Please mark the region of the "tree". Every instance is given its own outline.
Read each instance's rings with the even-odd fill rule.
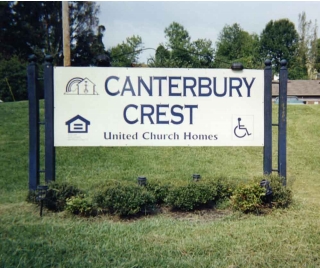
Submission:
[[[236,23],[231,26],[227,25],[223,28],[219,35],[218,40],[216,43],[215,67],[220,68],[230,68],[230,64],[234,62],[240,62],[247,68],[256,68],[261,66],[261,61],[257,49],[259,46],[259,37],[255,34],[250,35],[250,34],[242,29],[239,24]]]
[[[115,47],[112,47],[109,52],[110,52],[111,58],[112,66],[117,67],[131,67],[134,63],[138,62],[139,56],[140,55],[143,48],[143,45],[141,37],[133,35],[132,37],[128,37],[125,42],[123,42]]]
[[[87,66],[94,65],[96,61],[96,57],[101,54],[105,53],[104,46],[102,40],[105,29],[104,25],[99,25],[98,15],[100,11],[100,7],[95,2],[85,1],[76,1],[74,2],[70,2],[69,14],[70,20],[70,31],[71,55],[75,56],[71,60],[73,66]]]
[[[1,50],[1,55],[7,59],[15,55],[24,60],[31,54],[35,54],[41,62],[45,54],[51,54],[54,58],[55,65],[62,65],[63,59],[62,34],[62,4],[58,1],[46,1],[28,2],[18,1],[16,2],[5,2],[0,4],[0,14],[4,14],[5,18],[1,16],[1,23],[5,30],[0,32]],[[93,53],[91,49],[97,38],[95,34],[97,31],[99,21],[97,16],[99,12],[99,7],[95,2],[83,1],[69,2],[70,32],[72,55],[77,57],[79,51],[83,52],[84,47],[89,55]],[[81,63],[87,65],[93,64],[93,59],[89,60]],[[86,41],[86,46],[81,43]],[[78,62],[73,59],[74,64]],[[78,46],[82,47],[80,50]]]
[[[12,101],[18,101],[27,99],[27,81],[26,72],[27,62],[21,62],[17,56],[14,56],[9,59],[0,59],[0,99],[5,102]]]
[[[72,66],[90,66],[95,65],[97,56],[101,55],[106,53],[103,42],[102,41],[103,33],[105,30],[105,26],[99,25],[96,36],[91,30],[87,35],[81,35],[77,36],[77,42],[71,46],[71,50]]]
[[[317,54],[317,23],[315,20],[314,26],[311,21],[307,21],[306,14],[304,11],[302,14],[299,14],[299,35],[300,39],[299,40],[298,55],[297,59],[300,69],[304,71],[299,78],[302,79],[312,79],[314,76]]]
[[[190,54],[191,44],[190,42],[191,38],[189,35],[188,31],[184,29],[184,27],[180,24],[176,22],[173,22],[164,30],[165,36],[167,39],[167,47],[171,49],[171,58],[175,63],[176,67],[191,67],[192,63],[192,58]]]
[[[173,67],[173,61],[171,58],[171,54],[169,50],[165,48],[163,44],[160,44],[156,50],[155,55],[155,56],[148,59],[148,66],[151,67],[165,67],[163,68]]]
[[[300,40],[299,38],[298,53],[298,55],[300,63],[302,66],[301,67],[305,69],[305,76],[307,76],[307,59],[310,41],[310,35],[309,33],[311,25],[311,21],[307,21],[305,12],[301,13],[303,14],[299,14],[299,23],[298,27]]]
[[[317,59],[319,55],[318,44],[317,30],[318,31],[317,21],[315,21],[315,24],[313,28],[313,31],[310,44],[310,48],[308,56],[308,61],[307,65],[308,69],[308,75],[310,79],[316,79],[315,75],[317,74]]]
[[[44,1],[30,2],[18,1],[16,2],[0,2],[0,78],[2,85],[5,78],[8,78],[14,96],[18,99],[26,99],[26,77],[20,75],[16,76],[15,74],[20,72],[20,67],[25,66],[28,56],[32,54],[36,55],[38,59],[40,74],[42,70],[42,63],[46,54],[52,55],[54,59],[54,65],[62,65],[63,61],[62,32],[62,4],[58,1]],[[83,1],[69,2],[70,8],[69,7],[72,66],[89,66],[95,64],[97,55],[104,53],[104,47],[102,41],[104,26],[98,26],[99,21],[97,16],[99,11],[99,7],[95,2]],[[7,81],[1,89],[0,97],[7,93]],[[6,95],[6,99],[12,99]],[[13,70],[11,74],[8,70]],[[13,64],[17,66],[9,66]]]
[[[303,59],[301,59],[299,55],[296,55],[294,58],[293,56],[290,62],[290,66],[288,70],[288,78],[292,80],[304,80],[308,79],[308,74],[306,65],[303,63]]]
[[[315,64],[315,68],[319,74],[320,72],[320,39],[317,39],[316,44],[317,49],[316,56]]]
[[[0,4],[0,30],[1,28],[0,35],[0,54],[3,59],[9,59],[12,54],[12,50],[15,48],[10,44],[12,43],[11,39],[14,34],[15,36],[15,33],[11,31],[12,25],[12,16],[13,16],[10,2],[6,1],[1,1]]]
[[[214,49],[212,47],[212,41],[205,39],[199,39],[191,43],[191,38],[187,30],[180,24],[176,22],[172,22],[168,27],[166,27],[164,32],[167,42],[165,45],[161,44],[158,47],[156,51],[155,56],[148,59],[148,65],[151,67],[180,68],[208,68],[212,67]]]
[[[193,42],[192,41],[191,47],[192,67],[195,68],[211,68],[213,65],[213,60],[214,50],[212,46],[212,42],[211,40],[203,39],[199,39]]]
[[[290,68],[292,65],[297,54],[297,50],[298,46],[299,36],[295,28],[294,24],[287,19],[282,19],[277,21],[270,21],[262,32],[260,36],[260,49],[261,57],[270,59],[275,72],[279,74],[280,66],[280,61],[285,58],[288,62],[289,74],[290,76]]]

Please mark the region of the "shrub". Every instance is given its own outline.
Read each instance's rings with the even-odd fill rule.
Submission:
[[[128,183],[127,184],[121,183],[114,183],[107,186],[107,188],[103,190],[99,193],[95,195],[94,200],[97,204],[99,208],[103,210],[107,210],[108,212],[122,216],[134,215],[142,211],[146,213],[150,211],[154,206],[156,200],[153,194],[149,192],[143,187]]]
[[[215,183],[217,188],[217,199],[221,200],[222,199],[230,198],[237,187],[237,180],[235,179],[229,179],[221,177],[222,178],[214,179],[213,178],[212,183]]]
[[[67,199],[66,202],[66,210],[67,210],[74,214],[84,216],[93,216],[97,215],[97,209],[95,205],[93,203],[91,198],[84,195],[80,195],[76,196],[72,196],[72,197]]]
[[[292,202],[293,195],[291,190],[287,187],[283,187],[283,179],[285,179],[278,176],[272,175],[265,178],[270,181],[270,185],[272,189],[273,193],[272,198],[272,205],[277,208],[284,208],[289,206]]]
[[[217,189],[214,183],[199,181],[201,182],[191,182],[185,185],[175,186],[171,189],[166,199],[166,203],[176,209],[179,209],[185,211],[189,211],[199,207],[199,206],[207,204],[215,199],[217,194]]]
[[[65,208],[67,199],[82,193],[79,189],[73,186],[66,183],[50,182],[46,197],[44,200],[44,206],[50,210],[57,211],[63,211]]]
[[[281,208],[288,207],[292,202],[292,191],[286,187],[283,186],[283,178],[276,175],[267,176],[256,178],[252,183],[241,186],[236,189],[231,197],[231,202],[232,206],[235,210],[239,210],[246,213],[249,212],[260,212],[261,208],[268,204],[269,204],[269,199],[266,194],[268,189],[261,187],[260,183],[264,180],[268,182],[271,188],[269,193],[272,192],[270,196],[271,206],[277,208]]]
[[[152,193],[155,197],[156,203],[158,204],[162,204],[166,201],[165,200],[169,193],[170,185],[167,183],[163,183],[160,181],[151,181],[147,183],[146,187],[147,191]]]
[[[221,178],[208,180],[192,181],[187,182],[179,180],[170,183],[159,181],[149,181],[145,187],[126,181],[107,181],[103,186],[99,185],[99,189],[93,197],[85,196],[82,191],[73,186],[66,183],[60,183],[54,182],[50,183],[44,203],[44,206],[50,210],[59,211],[66,209],[72,213],[87,216],[96,215],[99,208],[101,211],[123,216],[134,215],[141,212],[149,213],[154,209],[156,204],[160,205],[164,203],[169,206],[175,209],[185,211],[190,211],[198,208],[202,206],[214,205],[222,209],[227,208],[230,204],[234,210],[238,210],[246,213],[251,212],[259,212],[267,204],[277,208],[281,208],[288,207],[292,202],[292,191],[286,187],[282,186],[282,179],[278,176],[257,177],[253,182],[243,185],[237,186],[238,181]],[[37,203],[37,191],[29,191],[27,201]],[[262,185],[263,180],[268,182],[272,189],[272,195],[266,195],[268,189]]]
[[[235,190],[233,195],[231,197],[231,203],[234,210],[239,210],[245,213],[252,212],[259,212],[261,208],[262,203],[262,197],[265,196],[265,188],[261,187],[259,183],[255,182],[252,183],[240,186]]]

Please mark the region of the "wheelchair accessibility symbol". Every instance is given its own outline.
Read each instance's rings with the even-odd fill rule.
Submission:
[[[249,136],[253,134],[251,133],[249,133],[248,129],[243,125],[240,123],[242,119],[240,117],[236,120],[238,120],[238,124],[234,129],[234,133],[237,138],[244,138],[245,136]]]

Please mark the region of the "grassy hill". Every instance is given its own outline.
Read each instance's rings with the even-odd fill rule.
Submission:
[[[0,103],[0,267],[183,267],[320,267],[320,176],[320,151],[318,147],[320,143],[320,106],[288,106],[288,153],[287,160],[288,184],[294,191],[295,206],[288,210],[278,210],[267,216],[244,215],[233,213],[213,220],[200,215],[191,215],[181,218],[173,218],[163,214],[131,222],[118,222],[106,217],[92,219],[74,218],[64,213],[56,214],[46,212],[44,217],[40,219],[38,208],[24,202],[28,188],[28,102]],[[246,180],[262,174],[262,147],[199,147],[124,147],[118,148],[104,147],[92,148],[57,148],[57,180],[70,182],[84,189],[92,189],[108,179],[136,180],[139,175],[165,180],[180,179],[190,180],[193,173],[197,173],[206,178],[219,175],[240,180]],[[274,134],[274,168],[276,168],[276,128]],[[274,122],[277,121],[277,106],[274,106]],[[43,148],[41,148],[41,165],[43,166]],[[41,102],[41,117],[44,110]],[[41,136],[43,142],[43,130]]]

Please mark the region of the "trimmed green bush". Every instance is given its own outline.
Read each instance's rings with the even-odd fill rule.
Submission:
[[[272,189],[273,193],[272,198],[272,203],[273,207],[278,208],[285,208],[289,206],[292,202],[293,200],[293,196],[292,192],[288,187],[284,187],[283,184],[283,179],[285,179],[278,176],[272,175],[265,178],[270,181],[270,185]]]
[[[136,184],[126,183],[114,183],[109,185],[99,193],[95,195],[94,200],[97,204],[97,206],[103,210],[106,210],[110,213],[122,216],[134,215],[140,212],[149,212],[154,207],[156,200],[155,196],[151,193],[147,191],[146,187],[137,186]]]
[[[147,183],[146,187],[147,191],[151,193],[155,196],[156,202],[159,205],[164,203],[169,193],[170,189],[170,185],[167,183],[163,183],[160,181],[151,181]]]
[[[82,193],[82,191],[75,187],[67,183],[54,182],[50,182],[46,197],[44,200],[44,206],[48,209],[54,211],[63,211],[65,208],[66,204],[66,200],[72,197]]]
[[[258,184],[260,183],[254,182],[253,183],[240,186],[234,191],[234,193],[231,197],[231,203],[234,210],[238,210],[244,212],[244,213],[255,212],[260,212],[261,206],[263,202],[262,201],[262,197],[265,196],[265,189]]]
[[[228,199],[232,196],[234,192],[237,187],[237,179],[219,178],[218,179],[214,179],[213,178],[212,183],[216,183],[217,189],[217,199],[221,200],[222,199]]]
[[[245,213],[254,212],[259,212],[268,205],[269,207],[280,208],[288,207],[292,202],[292,191],[283,185],[282,177],[274,176],[266,176],[257,178],[247,184],[237,185],[238,181],[236,179],[216,178],[208,180],[192,181],[188,181],[176,180],[170,183],[159,181],[149,181],[146,186],[139,186],[133,182],[123,181],[108,181],[101,188],[101,184],[93,196],[85,196],[82,191],[73,186],[66,183],[61,183],[53,182],[49,184],[49,188],[43,205],[50,210],[57,211],[62,211],[66,209],[74,214],[84,216],[93,216],[98,214],[98,212],[107,213],[123,216],[135,215],[142,212],[147,213],[153,212],[156,206],[165,205],[177,210],[184,211],[191,211],[204,206],[209,207],[215,206],[221,209],[225,209],[230,206],[235,210],[241,211]],[[27,197],[27,201],[36,203],[36,191],[30,191]],[[266,195],[268,187],[262,187],[262,180],[267,181],[272,189],[272,195]]]
[[[260,212],[262,208],[268,205],[275,208],[284,208],[289,206],[292,202],[292,191],[287,187],[283,187],[283,178],[276,175],[267,176],[256,178],[252,183],[240,186],[236,189],[231,197],[231,203],[234,210],[239,210],[246,213],[251,212]],[[269,204],[266,197],[266,188],[260,186],[260,182],[263,180],[269,181],[272,192],[270,197],[271,203]]]
[[[171,206],[175,209],[178,209],[184,211],[190,211],[195,209],[203,205],[207,205],[207,204],[215,199],[217,195],[217,188],[215,184],[208,182],[201,181],[197,182],[190,182],[185,185],[178,185],[173,187],[170,191],[166,199],[166,203]]]
[[[92,198],[89,197],[84,195],[79,195],[77,196],[71,196],[73,197],[67,199],[66,202],[66,210],[69,211],[74,214],[84,216],[93,216],[97,215],[97,209],[96,205],[92,203]]]

